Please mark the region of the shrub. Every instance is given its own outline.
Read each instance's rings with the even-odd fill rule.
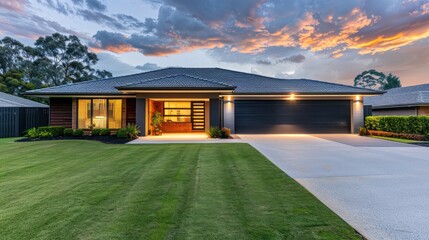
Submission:
[[[73,132],[73,136],[76,137],[80,137],[84,135],[84,131],[81,129],[75,129]]]
[[[140,130],[138,126],[134,124],[128,124],[126,128],[125,129],[127,133],[129,138],[138,138],[139,135],[141,131]]]
[[[211,138],[219,138],[221,135],[221,130],[217,127],[210,127],[209,132],[208,130],[207,135]]]
[[[428,132],[425,136],[425,140],[428,141],[429,141],[429,134]]]
[[[73,134],[74,130],[71,128],[66,128],[65,130],[64,128],[63,135],[65,136],[69,136],[67,137],[72,136],[73,136]]]
[[[120,138],[129,138],[129,136],[127,130],[128,129],[122,128],[124,129],[119,129],[116,134],[117,137]]]
[[[111,132],[110,129],[104,128],[102,130],[101,128],[99,135],[102,136],[109,136]]]
[[[37,129],[36,128],[32,128],[28,130],[27,131],[26,137],[33,139],[37,138],[39,137],[39,133]]]
[[[380,130],[380,126],[379,122],[380,118],[375,116],[369,116],[365,118],[365,127],[370,130]]]
[[[40,127],[39,126],[38,131],[41,132],[43,131],[52,133],[53,138],[54,137],[63,136],[63,132],[65,128],[66,127],[58,126],[43,126],[45,127]]]
[[[53,133],[48,131],[39,131],[38,135],[40,139],[41,138],[51,138],[53,137]]]
[[[225,127],[221,129],[220,132],[220,138],[229,138],[231,134],[231,130],[229,128],[225,128]]]
[[[359,135],[362,136],[366,136],[370,133],[368,133],[368,129],[364,127],[359,127]]]
[[[101,134],[99,133],[103,130],[100,128],[95,128],[91,130],[91,135],[93,136],[97,136]]]
[[[387,132],[400,133],[411,134],[424,135],[429,133],[429,116],[370,116],[365,119],[365,127],[369,130],[383,131]]]

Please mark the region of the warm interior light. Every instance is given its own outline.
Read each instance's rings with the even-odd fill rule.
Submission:
[[[291,94],[289,98],[287,99],[291,100],[295,100],[295,94]]]
[[[95,119],[104,119],[106,117],[102,116],[95,116]]]

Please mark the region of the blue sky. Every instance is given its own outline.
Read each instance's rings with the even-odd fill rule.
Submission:
[[[98,53],[100,60],[98,67],[110,70],[115,76],[173,66],[196,67],[219,67],[283,78],[309,78],[347,84],[352,84],[355,76],[364,70],[372,68],[397,75],[401,78],[403,85],[429,83],[429,0],[379,0],[375,1],[299,0],[128,0],[115,1],[90,0],[1,0],[0,5],[0,35],[13,37],[29,45],[37,38],[56,32],[76,35],[94,51]]]

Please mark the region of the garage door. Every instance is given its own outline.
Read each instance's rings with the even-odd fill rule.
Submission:
[[[278,100],[235,100],[235,129],[237,133],[350,133],[350,101],[344,100],[321,100],[317,101],[311,100],[298,101]]]

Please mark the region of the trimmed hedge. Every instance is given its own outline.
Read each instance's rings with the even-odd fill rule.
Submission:
[[[67,137],[72,136],[73,136],[73,132],[75,131],[71,128],[65,128],[63,132],[64,136],[69,136]]]
[[[65,127],[59,126],[46,126],[42,127],[38,127],[37,130],[40,132],[48,132],[52,134],[52,138],[53,137],[63,136],[63,134]]]
[[[84,134],[84,130],[80,129],[75,129],[73,133],[73,136],[76,137],[82,137]]]
[[[365,120],[365,127],[369,130],[382,131],[387,132],[408,134],[425,135],[429,133],[429,116],[368,116]]]

